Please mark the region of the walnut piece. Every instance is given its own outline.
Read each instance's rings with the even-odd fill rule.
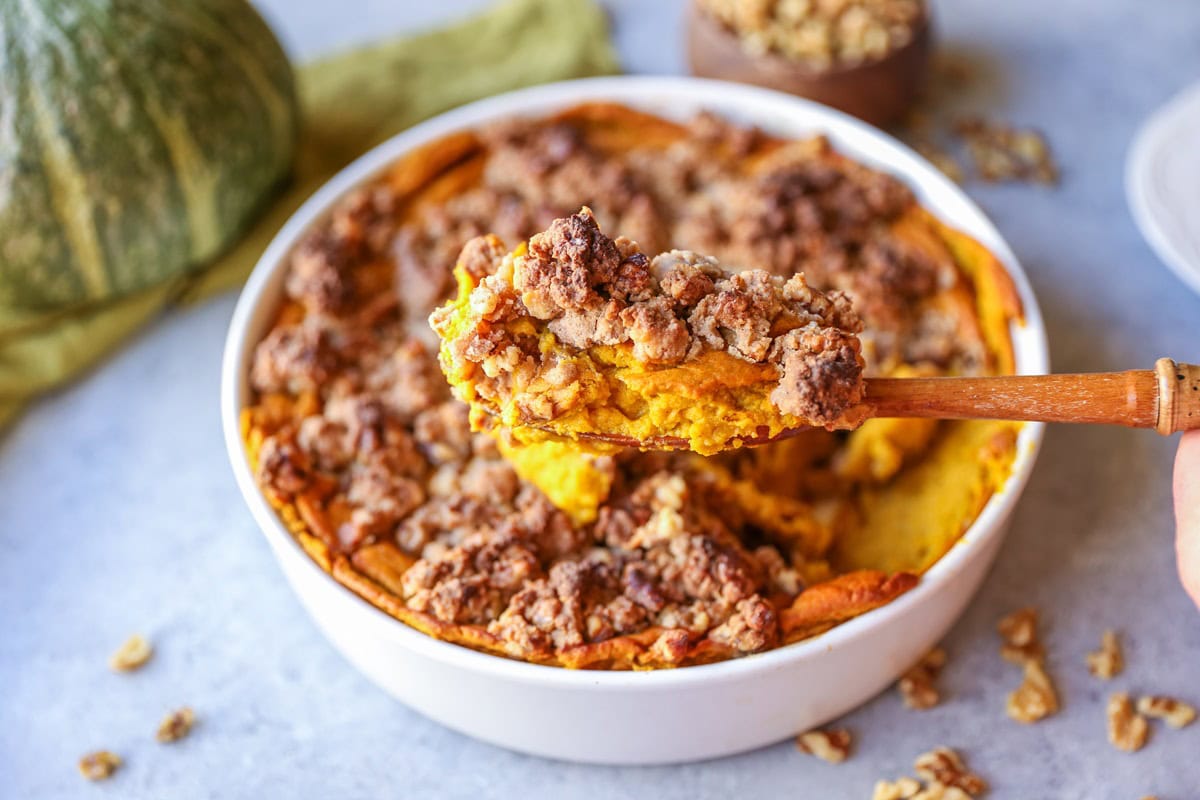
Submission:
[[[1027,607],[1012,613],[1002,619],[998,624],[997,629],[1003,641],[1000,654],[1007,660],[1023,666],[1023,680],[1021,685],[1008,696],[1006,707],[1008,715],[1015,720],[1025,723],[1035,722],[1057,712],[1059,705],[1056,689],[1045,668],[1045,651],[1039,636],[1039,614],[1035,608]]]
[[[940,648],[934,648],[904,674],[897,683],[905,706],[912,709],[924,710],[936,706],[941,698],[935,683],[946,661],[945,651]]]
[[[935,781],[926,785],[926,787],[912,797],[912,800],[973,800],[972,796],[958,787],[948,786]]]
[[[801,751],[815,756],[829,763],[836,764],[845,761],[849,754],[852,742],[852,737],[849,731],[844,729],[827,729],[810,731],[799,735],[796,739],[796,745]]]
[[[1039,131],[1032,129],[1021,129],[979,118],[966,118],[956,124],[956,131],[964,140],[977,172],[986,181],[1031,181],[1047,185],[1058,183],[1059,172],[1048,143]]]
[[[1044,656],[1044,651],[1040,641],[1038,632],[1039,616],[1037,609],[1030,607],[1013,612],[999,621],[997,629],[1003,641],[1001,653],[1005,659],[1018,664],[1023,664],[1030,660],[1041,660]]]
[[[1110,743],[1118,749],[1127,752],[1134,752],[1141,749],[1146,743],[1149,733],[1149,726],[1145,717],[1136,712],[1128,694],[1123,692],[1117,692],[1110,697],[1107,706],[1107,733]]]
[[[189,707],[183,707],[167,715],[163,720],[157,730],[156,740],[161,743],[169,743],[177,741],[188,735],[194,725],[195,719],[194,711]]]
[[[1040,659],[1025,662],[1023,682],[1018,688],[1008,695],[1006,709],[1010,718],[1023,723],[1033,723],[1057,712],[1059,708],[1057,692]]]
[[[970,795],[977,795],[987,790],[986,781],[968,769],[961,757],[955,750],[945,747],[939,747],[919,756],[914,763],[916,774],[931,784],[941,784],[945,787],[954,787]]]
[[[112,752],[107,750],[99,750],[87,754],[81,758],[78,764],[78,769],[83,777],[91,781],[98,781],[108,779],[123,763],[121,757]]]
[[[147,663],[153,654],[153,649],[149,642],[143,637],[135,634],[129,637],[115,653],[110,657],[109,664],[114,671],[127,672],[137,670]]]
[[[1144,716],[1163,720],[1173,728],[1179,729],[1189,725],[1197,718],[1197,712],[1195,708],[1188,704],[1173,698],[1162,696],[1141,696],[1137,702],[1137,711]]]
[[[1112,630],[1107,630],[1102,635],[1101,646],[1099,650],[1089,653],[1086,658],[1087,667],[1091,674],[1103,680],[1109,680],[1123,672],[1124,666],[1123,653],[1117,633]]]
[[[882,780],[876,781],[871,800],[908,800],[917,794],[921,789],[920,783],[911,777],[905,776],[893,782]]]

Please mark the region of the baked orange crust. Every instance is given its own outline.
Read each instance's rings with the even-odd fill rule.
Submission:
[[[694,469],[705,474],[714,494],[753,525],[769,526],[781,551],[792,554],[806,587],[793,598],[779,593],[767,595],[778,615],[781,644],[807,639],[891,601],[917,584],[919,574],[953,543],[1009,474],[1019,425],[1008,423],[932,423],[921,420],[872,420],[849,436],[820,431],[726,459],[698,460]],[[289,496],[263,484],[265,497],[308,556],[335,579],[388,615],[428,635],[487,653],[568,668],[637,670],[709,663],[741,654],[707,636],[667,637],[669,630],[656,626],[579,646],[512,652],[509,644],[480,625],[447,623],[404,603],[402,577],[416,559],[389,541],[368,542],[347,556],[338,542],[338,530],[352,512],[335,485],[318,477],[301,492]],[[897,223],[915,248],[948,254],[957,269],[954,284],[920,301],[944,309],[958,327],[953,336],[981,343],[981,371],[1003,373],[1014,369],[1008,326],[1022,317],[1018,294],[1003,266],[983,247],[916,208]],[[417,218],[423,209],[455,198],[481,180],[489,147],[483,135],[464,131],[426,145],[398,160],[381,179],[396,195],[395,217],[402,225]],[[614,104],[592,103],[569,109],[550,119],[570,123],[592,147],[615,155],[635,147],[665,150],[688,134],[688,127]],[[242,428],[250,464],[256,472],[264,440],[321,411],[321,400],[311,392],[261,394],[242,414]],[[750,151],[735,156],[749,174],[785,148],[807,148],[836,163],[847,162],[820,140],[800,143],[764,138]],[[869,523],[876,511],[902,504],[915,497],[922,516],[892,539]],[[358,265],[352,277],[368,295],[391,281],[391,267],[379,262]],[[298,302],[286,298],[277,313],[276,326],[297,323],[307,312]],[[889,365],[878,374],[903,374],[909,364]],[[962,474],[948,489],[938,488],[947,474]],[[722,141],[713,157],[734,158]],[[384,313],[384,305],[361,313]]]

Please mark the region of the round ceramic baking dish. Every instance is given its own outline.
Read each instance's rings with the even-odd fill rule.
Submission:
[[[543,115],[584,101],[612,101],[681,120],[705,109],[787,138],[823,133],[844,154],[903,178],[931,212],[985,244],[1011,271],[1025,308],[1025,323],[1012,329],[1018,371],[1038,374],[1048,369],[1045,332],[1036,300],[1009,247],[983,213],[954,184],[908,148],[874,128],[829,108],[782,93],[734,84],[686,78],[616,77],[547,85],[492,98],[449,112],[400,134],[357,160],[311,197],[276,236],[245,286],[232,320],[224,356],[221,405],[227,450],[241,491],[293,589],[331,643],[376,684],[407,705],[449,727],[497,745],[547,757],[608,764],[670,763],[717,757],[773,743],[841,715],[879,692],[944,636],[979,587],[1006,533],[1008,519],[1029,477],[1042,436],[1040,424],[1022,428],[1012,475],[957,544],[926,573],[918,586],[894,602],[808,640],[749,657],[702,666],[644,672],[574,671],[513,661],[435,640],[389,617],[333,580],[302,551],[266,502],[251,474],[239,432],[239,412],[249,399],[248,367],[254,348],[270,324],[282,294],[287,254],[306,232],[345,194],[383,172],[392,162],[414,148],[455,131],[507,117]]]

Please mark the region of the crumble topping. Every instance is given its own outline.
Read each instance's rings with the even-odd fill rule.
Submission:
[[[705,460],[682,454],[624,454],[595,460],[607,481],[594,521],[573,521],[516,472],[488,435],[472,432],[467,407],[453,398],[433,352],[427,315],[451,293],[455,257],[474,281],[493,276],[506,255],[498,240],[523,241],[587,204],[599,226],[632,236],[607,245],[585,234],[579,247],[563,242],[555,259],[597,259],[602,284],[566,284],[560,299],[539,278],[529,285],[531,301],[583,303],[550,321],[564,338],[626,334],[642,358],[670,363],[704,340],[688,327],[691,314],[704,302],[707,342],[745,356],[786,359],[776,331],[764,332],[738,315],[763,300],[764,278],[725,287],[700,258],[680,255],[660,273],[637,257],[676,244],[789,281],[803,270],[806,289],[783,304],[814,303],[821,292],[843,292],[859,310],[865,327],[860,335],[869,373],[886,375],[910,361],[933,374],[986,372],[994,366],[967,304],[944,301],[945,293],[972,291],[948,251],[916,246],[904,227],[925,218],[899,181],[840,157],[823,139],[784,143],[704,114],[682,126],[602,105],[571,118],[514,121],[449,139],[374,186],[353,192],[294,251],[277,320],[255,351],[250,375],[255,397],[246,414],[248,449],[257,480],[303,546],[326,570],[389,613],[432,634],[481,649],[547,663],[601,667],[702,663],[793,642],[888,601],[916,583],[915,575],[867,570],[839,573],[830,563],[836,513],[849,511],[857,485],[878,480],[832,469],[841,439],[816,429],[800,449],[774,446]],[[629,114],[653,130],[647,141],[620,138]],[[594,311],[594,294],[622,305],[627,319]],[[837,313],[821,305],[814,316]]]
[[[109,665],[112,670],[122,672],[135,671],[145,665],[153,655],[153,649],[150,643],[142,636],[136,634],[129,637],[110,658]]]
[[[604,400],[572,358],[573,352],[547,351],[539,335],[513,325],[531,319],[555,336],[555,342],[580,351],[598,345],[631,345],[635,360],[655,366],[676,366],[706,351],[724,352],[749,363],[775,365],[780,378],[769,399],[780,411],[817,424],[831,425],[862,399],[862,363],[856,334],[862,326],[842,293],[825,295],[810,288],[800,272],[785,281],[762,270],[728,273],[713,258],[686,251],[670,251],[649,259],[630,239],[605,237],[589,208],[557,221],[529,240],[527,250],[495,263],[495,242],[468,243],[465,257],[472,259],[482,250],[490,254],[494,269],[470,293],[466,309],[456,302],[433,313],[430,323],[444,340],[444,367],[451,376],[466,376],[473,385],[468,400],[480,399],[494,409],[515,401],[524,421],[549,421],[590,403]]]

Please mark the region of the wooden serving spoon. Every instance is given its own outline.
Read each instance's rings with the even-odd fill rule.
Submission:
[[[1180,364],[1164,357],[1156,362],[1154,369],[1104,373],[1010,376],[966,377],[884,378],[867,379],[863,404],[869,409],[868,418],[1002,419],[1018,421],[1105,424],[1154,429],[1164,435],[1200,428],[1200,365]],[[642,441],[615,434],[589,433],[580,437],[623,446],[651,450],[687,449],[687,440],[670,436],[656,436]],[[809,428],[803,427],[783,431],[777,436],[741,440],[743,445],[752,446],[794,436]]]

